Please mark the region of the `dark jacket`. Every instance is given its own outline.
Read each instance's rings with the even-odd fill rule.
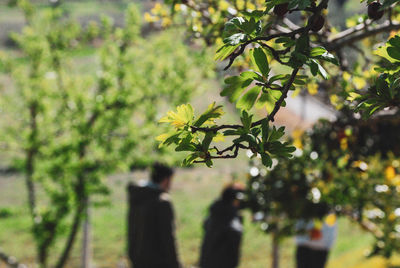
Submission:
[[[174,216],[172,204],[169,200],[168,195],[160,190],[149,187],[140,187],[133,185],[128,185],[129,203],[128,226],[128,255],[134,268],[176,268],[180,267],[176,248],[175,237]]]
[[[200,264],[200,268],[233,268],[238,267],[240,255],[240,248],[242,233],[242,219],[238,212],[237,208],[220,200],[218,200],[211,205],[209,215],[204,224],[204,230],[205,232],[201,251]]]

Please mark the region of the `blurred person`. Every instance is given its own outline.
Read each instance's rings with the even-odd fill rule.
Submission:
[[[329,212],[328,207],[324,204],[315,204],[316,214],[318,218],[311,220],[302,220],[298,221],[296,228],[305,232],[296,236],[296,243],[297,247],[296,252],[296,258],[297,268],[324,268],[327,262],[329,252],[335,242],[337,234],[336,214]]]
[[[244,193],[243,195],[244,186],[238,183],[234,183],[229,185],[223,190],[221,196],[210,207],[208,216],[204,222],[204,236],[201,250],[200,263],[200,268],[233,268],[238,267],[240,256],[240,248],[243,228],[242,223],[242,218],[239,212],[243,204]]]
[[[176,268],[181,267],[178,258],[175,235],[175,220],[173,207],[168,192],[171,186],[173,174],[173,170],[163,164],[155,163],[152,168],[151,175],[151,180],[140,186],[132,184],[128,186],[129,203],[128,222],[128,256],[134,268]]]

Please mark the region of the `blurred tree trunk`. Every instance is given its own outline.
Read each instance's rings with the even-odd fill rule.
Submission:
[[[277,235],[278,234],[273,233],[272,236],[272,250],[271,254],[272,260],[272,268],[279,268],[279,241]]]
[[[91,217],[90,203],[89,198],[86,199],[86,203],[85,218],[83,228],[82,252],[82,268],[91,268],[92,251],[91,250],[91,220],[90,215]]]
[[[70,252],[71,251],[81,224],[81,221],[84,210],[84,205],[82,204],[78,204],[78,205],[75,212],[71,229],[67,239],[67,241],[60,257],[57,262],[55,268],[62,268],[65,266],[69,256]]]

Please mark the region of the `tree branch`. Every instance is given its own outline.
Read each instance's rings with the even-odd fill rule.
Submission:
[[[207,160],[212,159],[223,159],[236,158],[238,154],[239,150],[240,147],[241,149],[243,145],[239,144],[233,144],[233,145],[229,147],[222,151],[234,150],[234,151],[232,155],[226,155],[212,156],[210,155],[207,159],[203,160],[197,160],[193,162],[195,163],[206,163]]]
[[[300,28],[297,24],[294,23],[289,19],[285,17],[283,19],[283,23],[285,23],[292,31],[296,30]]]
[[[352,211],[343,211],[345,212],[341,212],[345,215],[352,221],[353,221],[361,226],[363,230],[367,231],[374,235],[376,237],[381,237],[383,236],[383,232],[380,230],[376,224],[366,219],[361,219],[360,221],[360,218],[355,216],[350,212]]]
[[[220,130],[227,129],[238,129],[242,127],[241,125],[232,125],[226,124],[228,125],[222,125],[215,127],[199,127],[191,126],[192,133],[194,133],[198,131],[207,132],[216,132]]]
[[[353,43],[377,34],[394,30],[400,29],[400,23],[391,22],[388,20],[377,26],[372,28],[368,28],[368,20],[366,24],[360,24],[354,27],[345,30],[339,33],[332,38],[327,40],[323,45],[328,51],[336,51],[345,46],[351,45]]]
[[[273,111],[269,114],[267,118],[267,122],[274,122],[274,118],[276,114],[279,110],[281,106],[281,105],[286,98],[289,90],[294,81],[299,70],[298,68],[293,70],[289,80],[288,81],[283,88],[281,97],[278,100],[275,104]],[[264,118],[252,123],[251,127],[254,127],[259,125],[265,120]]]

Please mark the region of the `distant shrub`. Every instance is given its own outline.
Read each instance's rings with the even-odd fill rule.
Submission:
[[[3,207],[5,208],[0,208],[0,219],[3,218],[8,218],[14,215],[14,213],[12,209],[10,208],[9,208]]]

